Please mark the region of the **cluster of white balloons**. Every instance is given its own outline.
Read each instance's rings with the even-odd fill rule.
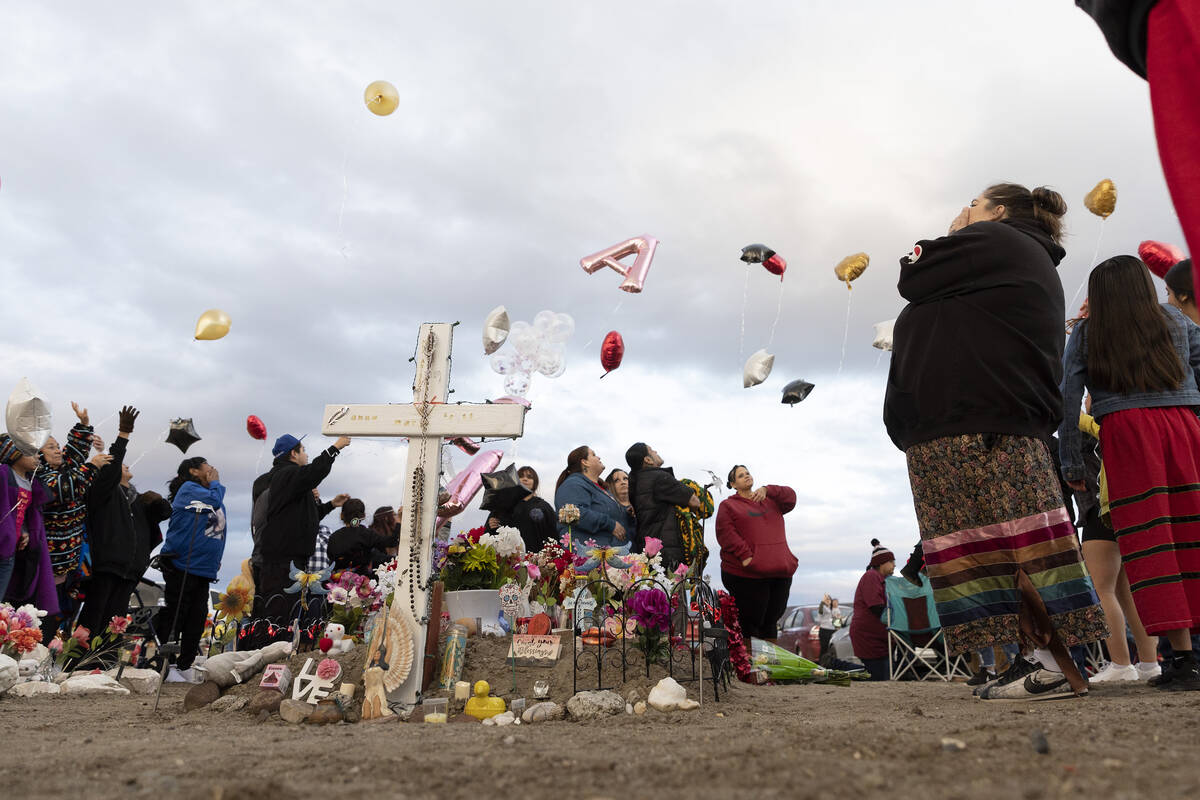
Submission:
[[[539,373],[549,378],[557,378],[565,372],[565,345],[575,330],[575,322],[569,314],[543,310],[536,315],[532,324],[521,320],[511,324],[506,340],[512,347],[491,354],[491,366],[495,372],[505,376],[504,388],[507,395],[523,397],[528,393],[533,373]]]

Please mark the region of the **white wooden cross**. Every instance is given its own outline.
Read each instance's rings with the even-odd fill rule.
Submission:
[[[427,626],[432,622],[436,632],[441,620],[428,620],[430,576],[439,487],[442,440],[462,436],[519,438],[522,434],[526,407],[516,404],[447,403],[453,330],[450,323],[424,323],[419,330],[412,404],[348,405],[326,405],[322,431],[327,436],[406,437],[409,441],[405,478],[404,517],[397,558],[397,569],[406,573],[398,580],[394,600],[415,619],[413,667],[407,678],[389,697],[411,706],[420,698]],[[399,656],[388,653],[389,662]]]

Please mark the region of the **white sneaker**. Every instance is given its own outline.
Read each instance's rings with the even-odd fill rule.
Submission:
[[[1128,665],[1120,665],[1110,662],[1100,671],[1089,678],[1089,683],[1122,682],[1135,682],[1140,679],[1138,670],[1132,664]]]
[[[185,670],[180,670],[171,665],[165,682],[172,683],[182,683],[195,684],[200,682],[196,677],[191,667]]]
[[[1160,676],[1162,672],[1161,666],[1156,662],[1139,662],[1136,666],[1138,680],[1145,681]]]

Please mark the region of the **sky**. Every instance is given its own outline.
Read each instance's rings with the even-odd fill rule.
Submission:
[[[1146,85],[1112,57],[1092,21],[1066,1],[1018,0],[1003,7],[950,0],[915,3],[676,2],[538,3],[174,3],[157,8],[127,2],[0,5],[0,264],[6,308],[0,328],[0,387],[26,376],[51,399],[60,438],[72,423],[71,399],[88,407],[100,434],[111,440],[122,403],[143,410],[129,449],[138,488],[162,490],[183,455],[160,441],[172,417],[191,417],[203,440],[191,448],[220,469],[230,523],[221,584],[249,553],[250,483],[270,462],[269,451],[245,432],[246,415],[260,415],[271,435],[304,433],[318,450],[324,404],[410,401],[417,326],[426,321],[456,322],[452,382],[456,400],[481,401],[505,394],[481,347],[482,320],[498,304],[522,321],[545,309],[572,314],[577,326],[561,378],[534,377],[524,439],[497,444],[511,460],[537,468],[547,495],[571,448],[588,443],[611,469],[635,440],[651,443],[680,476],[701,480],[745,463],[759,483],[790,485],[800,498],[787,520],[788,539],[799,560],[791,600],[811,603],[828,591],[848,602],[876,537],[902,558],[919,539],[904,462],[880,422],[889,355],[871,347],[873,323],[898,315],[897,262],[918,239],[940,236],[961,207],[990,183],[1009,180],[1062,191],[1070,207],[1061,276],[1070,300],[1094,263],[1149,239],[1183,242],[1158,163]],[[339,458],[322,491],[360,496],[369,508],[402,502],[403,442],[359,439]],[[583,273],[578,258],[641,233],[661,241],[642,294],[626,294],[614,272]],[[765,242],[789,261],[783,281],[738,259],[744,244]],[[1105,222],[1083,210],[1082,197],[1102,177],[1118,185],[1117,212]],[[223,308],[234,321],[228,337],[211,343],[191,340],[196,318],[208,308]],[[383,118],[366,111],[362,91],[375,79],[396,85],[400,108]],[[598,345],[610,329],[625,337],[625,363],[602,381]],[[744,358],[764,346],[777,358],[766,383],[742,388]],[[863,250],[872,262],[850,293],[832,274],[840,258]],[[795,408],[780,404],[782,386],[797,377],[817,387]],[[719,582],[715,535],[709,523],[710,571]],[[456,530],[483,522],[474,508],[456,520]]]

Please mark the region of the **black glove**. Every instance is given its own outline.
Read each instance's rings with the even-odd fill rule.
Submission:
[[[119,432],[124,433],[131,433],[134,429],[135,422],[140,412],[135,408],[131,406],[123,406],[119,413]]]

